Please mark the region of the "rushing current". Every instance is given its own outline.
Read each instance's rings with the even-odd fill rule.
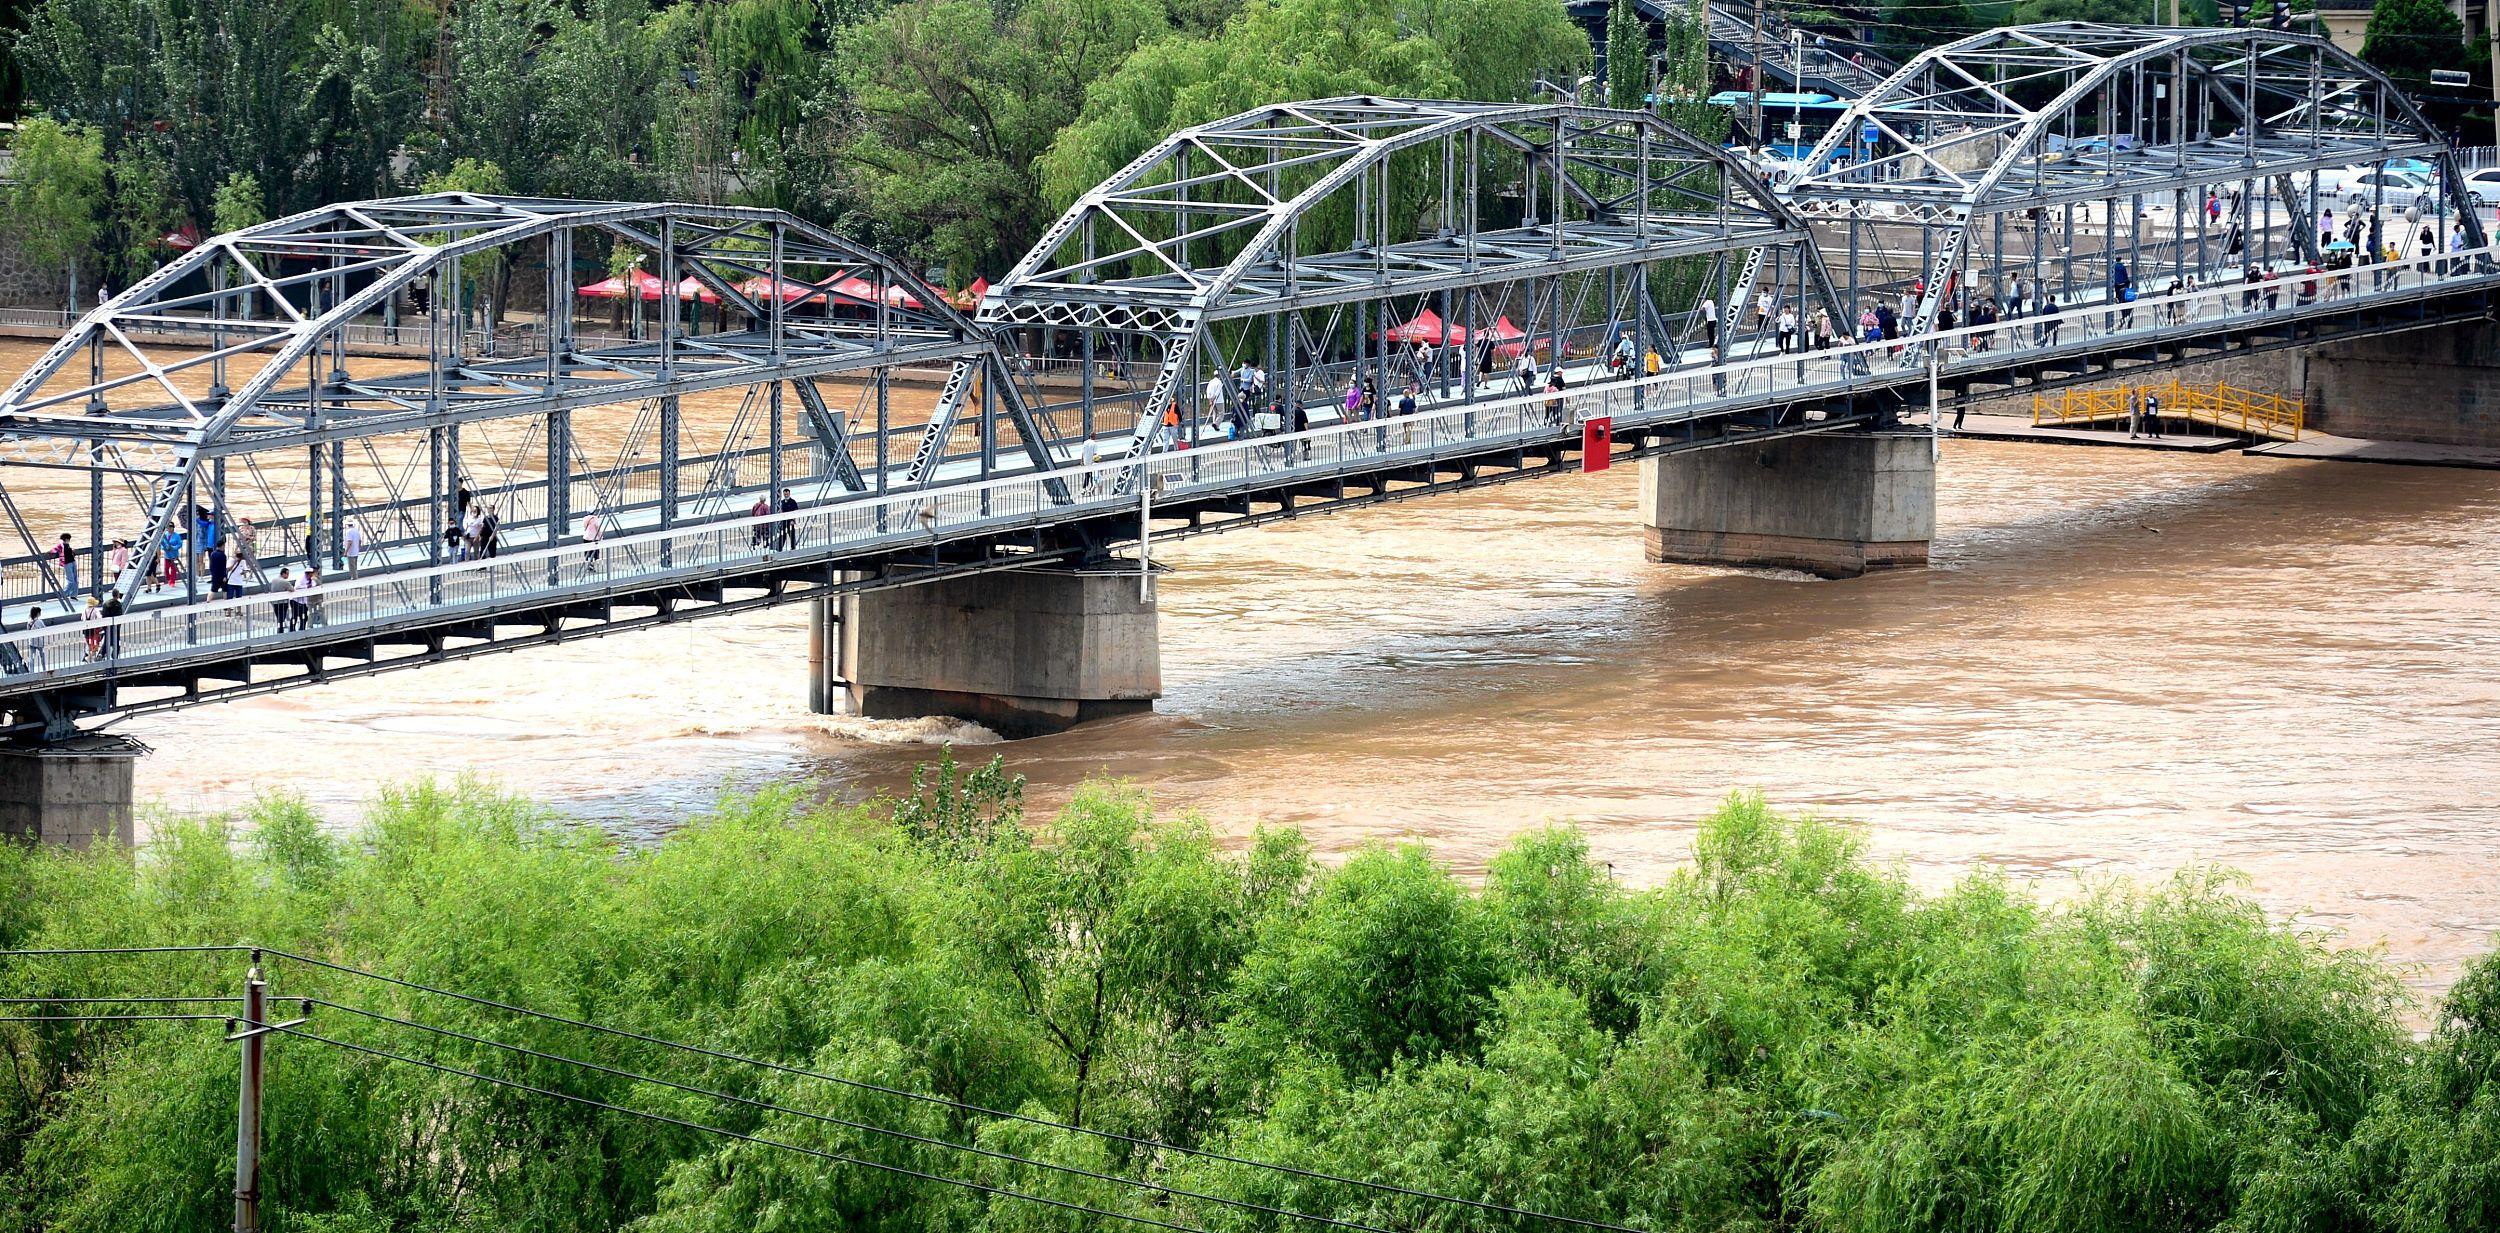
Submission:
[[[2154,879],[2199,861],[2239,868],[2269,909],[2388,949],[2431,992],[2500,933],[2500,473],[2039,445],[1947,442],[1939,476],[1939,526],[1930,569],[1837,582],[1654,565],[1642,560],[1634,469],[1509,486],[1177,542],[1160,551],[1165,695],[1156,713],[1017,743],[948,719],[878,723],[806,712],[806,605],[450,664],[133,721],[126,729],[158,750],[140,765],[142,798],[177,811],[231,808],[264,791],[298,792],[345,826],[382,782],[475,773],[632,839],[661,833],[726,790],[798,776],[848,800],[892,788],[947,741],[1005,757],[1045,806],[1096,774],[1129,778],[1234,834],[1263,822],[1299,825],[1326,851],[1411,837],[1471,871],[1522,827],[1577,822],[1622,879],[1649,882],[1687,858],[1694,819],[1733,789],[1758,788],[1779,804],[1863,821],[1877,850],[1933,886],[1983,863],[2035,880],[2052,896],[2110,874]]]

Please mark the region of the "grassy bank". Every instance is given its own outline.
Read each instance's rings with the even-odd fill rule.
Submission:
[[[1985,872],[1931,897],[1868,861],[1852,831],[1735,797],[1700,829],[1693,864],[1654,890],[1615,886],[1568,828],[1524,833],[1471,889],[1416,847],[1379,847],[1321,869],[1295,833],[1263,830],[1241,851],[1109,784],[1029,828],[1012,779],[943,770],[911,798],[853,810],[818,810],[793,791],[737,800],[651,849],[623,854],[521,802],[469,787],[389,791],[353,843],[327,838],[300,806],[268,802],[242,834],[212,821],[176,828],[139,860],[0,850],[0,947],[248,943],[566,1018],[529,1015],[271,955],[277,1014],[310,1022],[270,1040],[266,1185],[272,1231],[1030,1229],[1573,1229],[1536,1212],[1652,1229],[2484,1230],[2500,1224],[2500,966],[2487,958],[2458,982],[2427,1041],[2410,1037],[2400,985],[2380,962],[2271,923],[2221,875],[2200,871],[2047,909]],[[221,1228],[229,1220],[236,1057],[217,1022],[0,1024],[13,1079],[0,1085],[0,1228],[121,1232]],[[217,952],[0,960],[7,996],[210,996],[236,988],[246,956]],[[170,1003],[73,1007],[128,1014]]]

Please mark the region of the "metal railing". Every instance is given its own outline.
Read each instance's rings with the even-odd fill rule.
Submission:
[[[491,617],[500,611],[746,574],[782,565],[832,560],[1137,509],[1149,490],[1158,502],[1259,490],[1296,478],[1341,474],[1378,461],[1407,465],[1571,439],[1583,421],[1604,416],[1624,431],[1711,418],[1747,408],[1899,388],[2001,363],[1992,341],[2033,331],[2032,353],[2089,354],[2111,338],[2192,337],[2226,321],[2244,324],[2425,300],[2461,285],[2500,281],[2492,248],[2362,268],[2372,290],[2282,307],[2263,308],[2259,288],[2226,287],[2139,298],[2125,314],[2098,302],[2035,318],[1808,352],[1764,355],[1643,377],[1428,408],[1414,415],[1369,419],[1150,454],[1139,476],[1131,456],[901,492],[864,495],[795,511],[620,534],[596,543],[577,540],[506,556],[336,580],[307,590],[148,608],[106,620],[70,621],[0,632],[0,667],[19,685],[65,685],[118,672],[368,632]]]

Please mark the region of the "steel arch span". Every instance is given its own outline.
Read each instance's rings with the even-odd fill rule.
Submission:
[[[1839,307],[1809,233],[1747,165],[1648,114],[1556,103],[1514,104],[1349,97],[1267,106],[1170,135],[1075,203],[983,300],[977,320],[1023,352],[1065,362],[1077,388],[1030,397],[1059,450],[1099,437],[1142,457],[1163,425],[1185,439],[1211,423],[1329,402],[1367,380],[1385,407],[1395,387],[1413,382],[1435,397],[1472,397],[1530,356],[1541,368],[1629,343],[1636,357],[1722,343],[1729,326],[1750,334],[1771,325],[1728,310],[1714,333],[1694,309],[1705,298],[1730,308],[1768,293],[1784,304]],[[940,407],[911,477],[922,482],[947,460],[949,407]],[[1267,377],[1244,382],[1236,375],[1254,365]]]
[[[472,507],[490,507],[504,545],[553,547],[588,513],[658,525],[745,508],[745,499],[797,482],[817,496],[864,491],[881,481],[887,439],[917,440],[920,423],[894,424],[888,380],[905,365],[952,372],[1002,418],[983,440],[1038,446],[989,336],[893,259],[778,211],[711,205],[596,202],[440,193],[335,205],[212,238],[85,315],[0,397],[0,504],[24,547],[0,561],[40,575],[17,604],[102,591],[132,604],[143,587],[163,589],[156,562],[196,555],[164,551],[169,539],[216,526],[251,526],[267,555],[331,562],[352,534],[383,567],[442,565]],[[36,525],[83,530],[95,571],[105,572],[104,543],[131,540],[128,565],[79,589],[52,567]],[[740,399],[728,432],[706,441],[679,416],[681,399],[719,393]],[[576,309],[587,296],[615,305],[607,329]],[[619,248],[642,254],[633,268],[599,283]],[[204,580],[181,568],[177,584],[197,599]]]
[[[2129,283],[2241,276],[2334,261],[2336,252],[2440,244],[2461,229],[2461,248],[2481,249],[2485,237],[2446,141],[2387,77],[2321,37],[2265,29],[2122,26],[2067,22],[1994,29],[1921,53],[1852,105],[1783,186],[1782,195],[1822,230],[1827,248],[1850,254],[1852,311],[1906,289],[1903,334],[1925,330],[1944,309],[1969,309],[1974,290],[2001,301],[2017,279],[2067,304],[2115,293],[2121,261]],[[1915,229],[1919,247],[1912,265],[1906,231]],[[2352,167],[2397,172],[2365,179]]]

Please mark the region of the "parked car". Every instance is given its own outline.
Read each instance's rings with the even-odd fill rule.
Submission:
[[[2488,207],[2500,204],[2500,168],[2490,168],[2469,173],[2465,177],[2465,189],[2477,206]]]
[[[2366,211],[2373,203],[2392,208],[2412,207],[2427,213],[2433,208],[2437,190],[2427,177],[2412,172],[2367,170],[2352,176],[2338,186],[2341,197],[2347,208]]]

